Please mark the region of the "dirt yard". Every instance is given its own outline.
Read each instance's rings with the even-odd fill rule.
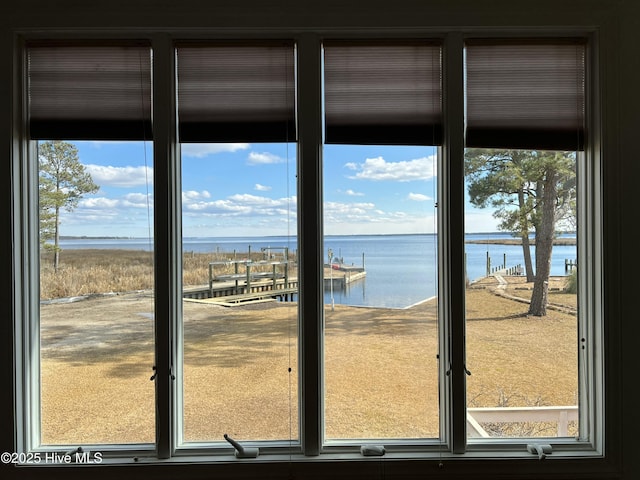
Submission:
[[[153,298],[146,293],[100,296],[76,302],[44,304],[41,313],[42,441],[47,444],[154,442],[153,322]],[[229,307],[184,301],[184,372],[176,371],[176,381],[183,384],[183,429],[185,441],[222,441],[224,432],[241,439],[297,439],[297,304],[293,303],[269,303]],[[406,309],[383,309],[337,306],[325,309],[325,418],[327,439],[353,438],[438,437],[438,309],[434,300]],[[551,302],[565,307],[550,310],[545,318],[527,317],[527,306],[511,296],[529,297],[528,285],[514,278],[501,290],[495,280],[474,284],[466,293],[467,327],[468,406],[577,405],[577,334],[574,296],[552,289]]]

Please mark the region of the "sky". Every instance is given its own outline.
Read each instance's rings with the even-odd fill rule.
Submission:
[[[296,235],[296,144],[229,144],[183,144],[181,161],[183,225],[183,237],[284,236]],[[324,231],[326,235],[432,233],[436,230],[435,205],[437,176],[436,149],[431,147],[357,146],[326,145],[323,152],[324,200]],[[77,148],[80,161],[100,188],[96,194],[86,194],[72,212],[62,212],[60,234],[66,236],[153,237],[153,155],[151,142],[72,142]],[[467,202],[465,225],[467,233],[497,231],[496,222],[490,211],[473,209]]]

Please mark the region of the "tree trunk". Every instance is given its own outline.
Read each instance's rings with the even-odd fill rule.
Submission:
[[[531,251],[530,242],[528,234],[527,235],[523,234],[522,237],[522,243],[524,259],[525,263],[526,281],[529,282],[533,282],[535,278],[531,257]]]
[[[546,314],[548,291],[548,284],[555,227],[555,206],[557,190],[557,173],[554,167],[550,166],[547,170],[543,185],[542,203],[541,207],[542,211],[539,227],[536,231],[536,273],[529,311],[529,314],[535,316],[545,316]]]
[[[529,223],[527,217],[525,196],[521,187],[518,192],[518,201],[521,214],[520,225],[521,239],[523,251],[523,255],[525,264],[526,280],[528,282],[534,282],[534,272],[531,259],[531,251],[529,237]]]
[[[55,212],[55,224],[54,247],[54,271],[57,272],[59,265],[59,249],[60,251],[59,244],[59,209],[60,208],[56,207]]]

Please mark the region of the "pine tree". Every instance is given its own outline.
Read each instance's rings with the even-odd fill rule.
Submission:
[[[94,182],[79,159],[77,148],[70,143],[59,141],[47,141],[39,144],[38,148],[39,168],[39,186],[40,240],[42,247],[52,249],[54,253],[54,269],[57,271],[59,265],[60,215],[61,210],[72,211],[78,204],[83,195],[97,192],[99,188]],[[53,240],[53,245],[47,242]]]
[[[511,232],[522,241],[527,281],[535,282],[528,314],[536,316],[546,316],[547,296],[554,236],[559,221],[575,226],[576,184],[575,153],[521,150],[469,149],[465,156],[465,172],[471,204],[481,208],[494,208],[494,218],[500,219],[499,230]],[[532,264],[530,238],[532,232],[535,237],[535,273]]]

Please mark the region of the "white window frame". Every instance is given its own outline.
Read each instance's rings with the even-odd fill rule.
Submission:
[[[396,32],[366,32],[365,37],[440,37],[444,38],[445,142],[439,156],[439,310],[441,329],[440,373],[443,404],[441,412],[441,442],[408,442],[389,445],[384,460],[397,460],[401,470],[468,459],[451,472],[472,471],[480,465],[484,472],[499,471],[509,464],[523,474],[540,470],[527,448],[533,439],[468,440],[466,434],[464,311],[464,275],[462,265],[464,250],[463,157],[464,152],[463,39],[479,32],[453,31],[444,35],[426,31]],[[364,477],[373,460],[362,457],[356,447],[328,448],[323,442],[322,336],[322,156],[321,39],[342,36],[350,32],[267,32],[274,37],[293,39],[297,44],[298,180],[298,207],[301,212],[298,228],[301,265],[299,332],[301,373],[299,380],[300,444],[261,444],[260,464],[300,464],[295,470],[314,472],[320,459],[324,465],[347,461]],[[163,32],[148,35],[154,52],[153,76],[155,193],[156,279],[166,279],[156,283],[156,342],[158,379],[156,446],[92,445],[83,447],[104,453],[104,464],[212,462],[228,465],[239,461],[218,444],[191,448],[178,444],[180,396],[170,374],[180,370],[181,269],[179,144],[177,140],[173,40],[194,36],[190,33]],[[580,334],[589,336],[587,360],[580,363],[581,386],[588,385],[588,394],[580,393],[588,408],[581,407],[581,435],[587,426],[587,439],[544,439],[554,447],[552,457],[560,472],[579,457],[583,462],[575,468],[584,473],[608,469],[604,456],[605,447],[604,326],[602,250],[602,157],[596,146],[601,145],[599,96],[597,90],[597,36],[590,30],[550,32],[546,30],[539,35],[581,35],[589,38],[588,115],[590,137],[584,154],[579,155],[581,222],[578,262],[589,267],[581,270],[580,293]],[[38,258],[37,197],[37,161],[33,142],[26,140],[24,128],[17,128],[23,138],[13,146],[13,160],[15,164],[13,222],[16,241],[14,252],[15,312],[15,391],[16,445],[20,452],[45,452],[35,441],[39,436],[39,372],[38,367],[39,335],[38,262],[31,259]],[[14,111],[14,125],[26,125],[25,68],[15,77],[14,96],[21,106]],[[44,35],[40,33],[20,32],[15,45],[16,64],[24,66],[24,39]],[[61,38],[86,38],[86,32],[66,32]],[[102,32],[94,35],[127,37],[127,33]],[[491,31],[490,35],[514,36],[514,32]],[[141,31],[129,32],[132,38],[141,38]],[[237,37],[251,38],[245,31]],[[502,462],[486,462],[499,457]]]

